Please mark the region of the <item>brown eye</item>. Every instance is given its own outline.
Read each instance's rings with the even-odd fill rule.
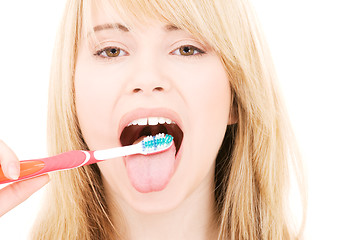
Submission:
[[[127,52],[119,48],[115,47],[109,47],[98,51],[95,55],[97,55],[106,58],[114,58],[123,56],[127,55]]]
[[[115,57],[119,56],[120,52],[120,49],[116,48],[112,48],[104,50],[104,54],[105,53],[107,57]]]
[[[201,55],[205,53],[206,52],[194,46],[190,45],[184,45],[182,46],[181,46],[172,52],[171,53],[171,54],[176,55],[188,57],[190,56],[194,56]]]
[[[196,49],[194,47],[190,46],[183,46],[179,48],[179,53],[184,56],[187,56],[194,55],[194,53]]]

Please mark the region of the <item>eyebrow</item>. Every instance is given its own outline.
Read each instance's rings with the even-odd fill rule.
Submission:
[[[125,26],[119,23],[114,23],[116,24],[104,24],[95,26],[93,29],[94,32],[110,29],[115,29],[125,32],[129,32],[129,28],[128,28]]]
[[[167,24],[164,28],[164,30],[168,32],[172,31],[176,31],[183,30],[175,25],[171,24]]]
[[[95,26],[93,29],[94,32],[111,29],[114,29],[119,30],[123,32],[128,32],[131,30],[125,26],[124,25],[119,23],[112,24],[106,23],[108,24],[103,24]],[[178,31],[182,29],[172,24],[166,24],[163,29],[167,32],[176,31]]]

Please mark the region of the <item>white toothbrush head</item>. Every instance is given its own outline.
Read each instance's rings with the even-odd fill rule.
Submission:
[[[160,133],[153,136],[148,136],[143,139],[139,144],[141,144],[142,148],[141,154],[147,155],[159,153],[165,151],[171,147],[173,143],[173,138],[171,135],[162,133]]]

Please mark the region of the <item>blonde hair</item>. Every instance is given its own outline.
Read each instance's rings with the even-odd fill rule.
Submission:
[[[49,94],[48,135],[49,151],[51,155],[75,149],[88,149],[78,125],[74,100],[74,86],[73,79],[78,51],[79,42],[86,32],[92,32],[91,13],[91,4],[104,10],[109,6],[129,21],[156,19],[168,22],[188,31],[201,40],[207,42],[218,54],[228,74],[233,98],[232,107],[238,119],[237,124],[229,126],[216,160],[215,179],[215,193],[217,208],[219,215],[219,239],[300,239],[303,227],[302,223],[300,234],[292,227],[288,212],[289,167],[294,166],[303,191],[303,174],[299,171],[301,166],[298,151],[276,81],[276,77],[270,55],[254,14],[247,0],[158,0],[154,1],[102,0],[98,1],[86,0],[68,0],[57,41],[52,67]],[[32,239],[112,239],[121,239],[125,237],[119,226],[122,225],[120,210],[115,222],[110,221],[109,206],[105,199],[105,195],[98,167],[93,165],[58,173],[53,175],[48,196],[47,203],[36,223],[32,235]],[[303,207],[305,204],[305,196],[302,191]]]

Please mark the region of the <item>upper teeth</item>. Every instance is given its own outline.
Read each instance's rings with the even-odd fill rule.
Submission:
[[[128,124],[128,126],[135,125],[154,125],[168,123],[166,124],[171,124],[171,123],[175,124],[176,123],[167,118],[161,117],[150,117],[148,118],[143,118],[135,120]]]

